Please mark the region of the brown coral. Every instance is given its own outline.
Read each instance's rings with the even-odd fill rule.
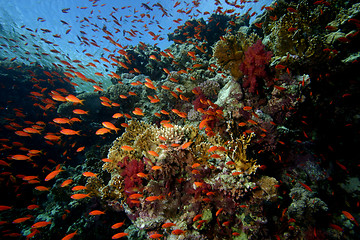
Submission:
[[[240,32],[239,34],[226,36],[221,40],[216,43],[213,56],[217,59],[217,63],[225,70],[229,70],[231,74],[235,79],[239,79],[244,74],[240,71],[239,67],[244,58],[244,53],[248,47],[254,43],[258,39],[257,35],[246,36],[246,35]]]

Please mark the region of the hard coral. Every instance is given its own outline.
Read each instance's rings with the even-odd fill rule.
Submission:
[[[271,59],[272,53],[269,51],[265,51],[265,47],[259,39],[257,42],[246,50],[245,55],[244,61],[240,64],[240,69],[246,76],[243,82],[243,87],[248,88],[251,93],[254,93],[258,85],[258,78],[266,78],[267,74],[265,70],[266,65],[268,65]]]
[[[217,63],[225,70],[229,70],[231,74],[235,79],[239,79],[243,74],[238,67],[240,63],[244,60],[244,53],[249,46],[254,43],[257,36],[255,35],[247,36],[244,34],[237,35],[232,35],[224,37],[224,38],[216,43],[213,56],[217,59]]]

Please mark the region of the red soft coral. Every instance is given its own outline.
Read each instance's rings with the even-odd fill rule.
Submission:
[[[272,53],[269,51],[265,51],[265,47],[259,39],[256,43],[251,46],[246,50],[245,55],[244,61],[240,64],[240,69],[245,76],[243,82],[243,88],[249,88],[249,92],[254,93],[258,85],[258,78],[266,78],[267,74],[265,70],[266,65],[268,65],[271,59]]]
[[[128,198],[127,199],[127,204],[131,207],[139,205],[134,201],[132,201],[129,197],[130,195],[138,192],[141,191],[143,186],[141,178],[137,176],[138,173],[144,171],[144,163],[135,159],[130,160],[129,162],[129,157],[125,157],[121,163],[119,164],[120,168],[124,168],[124,169],[121,173],[121,175],[124,179],[124,191]]]

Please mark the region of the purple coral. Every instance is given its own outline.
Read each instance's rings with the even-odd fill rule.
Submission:
[[[258,85],[258,78],[266,78],[267,76],[265,69],[265,66],[268,65],[271,59],[272,55],[271,51],[265,51],[265,47],[260,39],[256,43],[251,46],[246,50],[245,55],[244,61],[240,64],[240,69],[245,76],[243,82],[243,88],[249,88],[249,92],[254,93]]]

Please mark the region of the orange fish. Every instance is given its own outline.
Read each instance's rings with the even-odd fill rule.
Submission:
[[[169,75],[170,75],[170,71],[166,68],[163,68],[164,72],[168,74]]]
[[[312,191],[312,189],[308,186],[305,184],[301,182],[299,182],[303,187],[309,191],[313,192]]]
[[[30,219],[32,217],[21,217],[23,218],[18,218],[12,221],[14,222],[11,222],[15,224],[24,222]]]
[[[101,102],[102,105],[108,107],[110,107],[111,109],[112,105],[110,103],[106,102]]]
[[[158,90],[157,89],[152,83],[146,82],[145,81],[144,85],[149,88],[154,90]]]
[[[200,164],[199,163],[195,163],[190,167],[195,168],[196,168],[200,166]]]
[[[82,115],[88,114],[88,111],[85,111],[81,109],[75,109],[74,108],[73,113],[77,114]]]
[[[8,210],[12,209],[12,207],[3,205],[0,205],[0,211]]]
[[[142,110],[143,109],[138,108],[134,108],[136,109],[132,112],[136,115],[143,116],[144,114]]]
[[[95,93],[97,91],[104,91],[104,89],[97,85],[93,85],[93,86],[95,90],[94,89]]]
[[[82,175],[86,177],[95,177],[96,179],[97,175],[97,174],[90,172],[83,172]]]
[[[148,176],[148,175],[142,172],[137,173],[137,176],[143,178],[147,178]]]
[[[217,146],[213,146],[209,148],[208,151],[208,152],[212,152],[217,150],[219,148]]]
[[[41,191],[49,191],[50,189],[50,188],[43,186],[39,186],[35,187],[36,190]]]
[[[43,221],[39,221],[41,222],[38,222],[32,225],[31,228],[39,228],[44,227],[52,223],[49,221],[50,222]]]
[[[112,160],[107,158],[103,158],[102,161],[105,162],[112,162]]]
[[[171,91],[170,90],[171,95],[176,98],[179,98],[177,94],[175,92]]]
[[[125,145],[120,148],[126,151],[131,151],[135,149],[129,146]]]
[[[165,137],[161,136],[159,136],[159,139],[163,141],[167,141],[167,139]]]
[[[285,90],[286,88],[275,85],[274,86],[275,88],[281,91]]]
[[[150,202],[157,200],[159,200],[159,196],[152,196],[148,197],[144,200]]]
[[[232,172],[233,177],[234,176],[239,176],[237,175],[243,174],[243,172],[235,171],[236,172]]]
[[[73,238],[77,233],[77,229],[75,232],[68,234],[64,237],[60,240],[69,240]]]
[[[155,233],[153,235],[152,233],[149,237],[152,239],[158,239],[164,236],[163,234]]]
[[[111,130],[107,128],[102,128],[98,129],[95,133],[97,135],[102,135],[110,132]]]
[[[84,186],[78,185],[79,186],[75,186],[70,190],[74,191],[78,191],[88,189]]]
[[[115,113],[112,117],[113,118],[119,118],[123,117],[123,114],[119,113]]]
[[[48,181],[54,178],[62,171],[63,171],[62,169],[58,169],[58,170],[53,171],[50,173],[45,177],[45,181]]]
[[[150,57],[149,58],[157,61],[161,61],[158,59],[157,59],[155,55],[150,55]]]
[[[223,208],[221,208],[216,212],[216,216],[218,216],[223,210]]]
[[[15,160],[30,160],[30,157],[25,155],[12,155],[11,158]]]
[[[39,208],[39,205],[32,204],[32,205],[27,206],[28,211],[29,210],[33,210]]]
[[[194,185],[197,187],[201,187],[203,184],[203,182],[194,182]]]
[[[156,157],[159,157],[158,153],[157,153],[154,151],[148,151],[149,154]]]
[[[181,146],[182,149],[185,149],[189,147],[192,143],[190,140],[189,142],[187,142],[182,145]]]
[[[163,127],[168,128],[173,128],[175,127],[171,124],[169,123],[165,123],[164,122]]]
[[[89,215],[94,215],[92,216],[97,215],[101,215],[106,213],[103,211],[98,210],[94,210],[90,212],[89,211]]]
[[[356,220],[350,213],[346,211],[342,211],[343,215],[347,218],[352,221],[357,225],[355,226],[359,226],[358,222]]]
[[[176,226],[176,224],[169,222],[165,223],[162,225],[162,228],[168,228],[174,226]]]
[[[75,96],[70,94],[71,95],[69,95],[66,97],[65,98],[67,101],[75,103],[79,103],[83,105],[83,101],[85,100],[81,100],[79,99]]]
[[[123,237],[128,236],[128,233],[122,232],[120,233],[118,233],[112,236],[112,239],[118,239]]]
[[[143,195],[138,193],[134,193],[136,194],[132,194],[128,197],[131,199],[138,199],[142,197],[143,197]]]
[[[250,118],[247,122],[251,123],[249,124],[257,125],[258,123],[251,119]]]
[[[80,135],[80,131],[76,131],[69,129],[63,129],[59,132],[65,135]]]
[[[112,229],[116,229],[122,227],[124,225],[125,221],[117,223],[116,223],[111,226]]]
[[[180,229],[176,229],[172,231],[171,234],[178,235],[185,233],[186,232]]]
[[[73,181],[72,179],[68,179],[64,181],[61,185],[61,187],[65,187],[71,184]]]
[[[90,193],[88,194],[74,194],[70,197],[73,199],[77,199],[75,200],[82,199],[88,197],[90,197]]]
[[[115,125],[110,122],[102,122],[102,125],[107,128],[113,130],[117,133],[118,129],[119,131],[120,129],[115,127]]]
[[[196,215],[193,219],[193,222],[195,222],[200,219],[203,215],[201,214]]]
[[[158,170],[163,168],[160,166],[152,166],[151,169],[154,170]]]
[[[70,119],[64,118],[55,118],[54,117],[53,122],[60,124],[69,124],[70,123]]]
[[[162,110],[159,112],[165,115],[169,115],[169,112],[165,111],[166,110]]]

